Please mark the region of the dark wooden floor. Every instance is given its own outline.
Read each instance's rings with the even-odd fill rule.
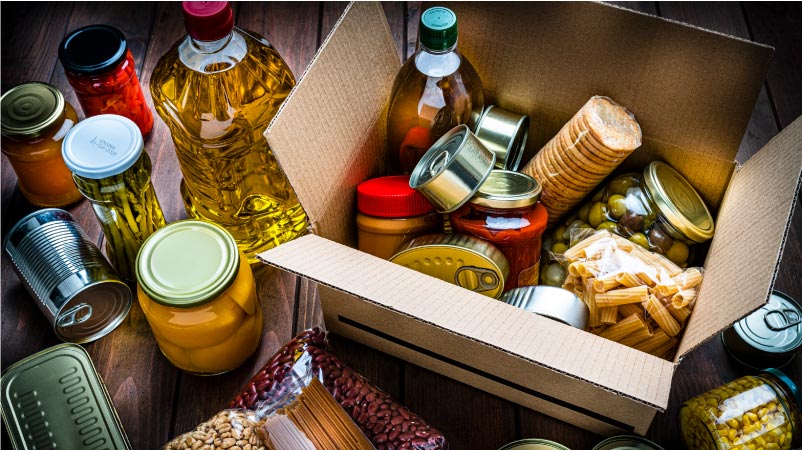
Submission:
[[[86,346],[105,382],[134,449],[153,449],[223,408],[240,387],[282,344],[298,331],[323,322],[313,285],[262,265],[255,269],[267,322],[260,351],[241,368],[225,375],[205,379],[180,373],[162,357],[139,307],[135,305],[125,322],[109,336]],[[494,449],[519,438],[538,437],[558,441],[575,450],[590,450],[600,437],[341,338],[334,339],[333,352],[447,434],[454,449]],[[92,3],[2,2],[2,92],[15,84],[32,80],[47,81],[59,87],[73,105],[79,107],[56,56],[57,45],[66,32],[90,23],[108,23],[121,29],[128,38],[145,89],[157,59],[185,32],[178,3]],[[622,6],[775,46],[776,52],[737,158],[742,163],[802,113],[802,8],[797,4],[620,2]],[[237,25],[265,35],[283,55],[296,75],[300,74],[345,7],[345,2],[297,3],[244,2],[234,5]],[[713,339],[684,360],[675,374],[669,410],[658,415],[648,434],[668,450],[682,448],[677,429],[677,410],[682,401],[743,374],[726,358],[718,339]],[[4,254],[2,263],[2,367],[58,342],[49,325],[21,285]],[[158,119],[146,146],[154,163],[154,183],[168,222],[186,217],[178,193],[179,170],[166,126]],[[775,287],[802,301],[802,208],[797,206]],[[409,56],[414,48],[420,7],[418,3],[384,3],[400,59]],[[21,197],[6,157],[2,161],[2,235],[18,219],[35,208]],[[100,243],[103,235],[85,200],[69,208],[89,233]],[[802,356],[786,370],[794,379],[802,381]],[[4,430],[2,447],[10,447]]]

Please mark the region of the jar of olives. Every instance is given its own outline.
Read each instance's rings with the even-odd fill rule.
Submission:
[[[676,264],[685,267],[691,258],[693,245],[705,242],[713,237],[714,221],[706,205],[698,193],[684,177],[666,163],[656,161],[647,165],[641,173],[628,173],[617,176],[601,189],[561,226],[555,228],[544,243],[544,249],[559,255],[572,246],[582,233],[576,232],[584,229],[597,230],[606,229],[625,237],[647,249],[665,256]],[[553,264],[544,265],[541,276],[545,281],[552,280],[556,283],[560,279],[559,270]]]

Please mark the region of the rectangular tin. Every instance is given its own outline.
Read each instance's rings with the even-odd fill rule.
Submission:
[[[16,363],[4,371],[0,383],[2,387],[2,397],[0,403],[2,414],[10,439],[15,450],[51,449],[86,449],[131,450],[130,445],[107,391],[88,354],[81,346],[73,344],[62,344],[41,351]]]

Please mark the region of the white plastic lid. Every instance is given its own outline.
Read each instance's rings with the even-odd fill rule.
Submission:
[[[144,141],[140,130],[134,122],[122,116],[108,114],[90,117],[78,123],[69,131],[62,144],[62,153],[66,166],[74,173],[82,177],[93,179],[101,179],[122,173],[133,165],[137,161],[143,150]]]

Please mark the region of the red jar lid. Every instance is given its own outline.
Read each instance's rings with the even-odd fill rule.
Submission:
[[[232,30],[234,25],[233,18],[233,12],[229,2],[223,1],[185,1],[183,4],[183,11],[187,32],[193,38],[200,41],[215,41],[226,37]]]
[[[376,178],[360,183],[357,187],[357,205],[360,212],[371,216],[395,218],[416,216],[426,214],[434,211],[434,206],[421,194],[409,186],[409,175],[399,175]]]

